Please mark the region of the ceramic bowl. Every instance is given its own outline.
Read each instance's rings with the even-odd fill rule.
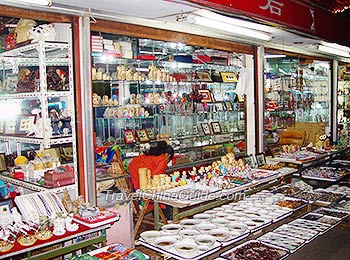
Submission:
[[[179,241],[174,244],[174,247],[179,253],[186,254],[190,253],[196,250],[197,248],[197,244],[193,241],[195,240],[189,239],[184,239],[186,240]]]
[[[195,237],[195,242],[199,245],[210,247],[213,246],[216,240],[216,238],[210,235],[203,234]]]
[[[206,252],[210,250],[210,247],[205,245],[198,245],[197,247],[197,251],[202,253]]]
[[[224,227],[228,225],[229,223],[230,225],[230,221],[225,219],[226,218],[213,218],[212,220],[211,218],[211,223],[214,224],[219,227]]]
[[[193,238],[201,234],[200,232],[194,229],[183,229],[185,230],[180,230],[179,233],[179,235],[183,237],[184,238]]]
[[[200,232],[204,234],[207,233],[212,230],[217,228],[218,227],[214,224],[210,223],[202,223],[197,225],[196,224],[196,229]]]
[[[170,236],[160,236],[162,237],[158,237],[154,240],[153,244],[158,247],[166,249],[173,247],[177,241],[178,240],[174,237]]]
[[[225,218],[229,216],[229,214],[225,212],[219,212],[215,214],[214,217],[215,218]]]
[[[169,235],[173,235],[178,234],[178,233],[182,228],[183,227],[179,224],[167,224],[161,227],[161,228],[164,234]]]
[[[208,214],[213,215],[217,214],[217,211],[212,210],[208,210],[204,212],[204,214]]]
[[[184,229],[193,229],[196,227],[194,226],[198,224],[201,222],[195,219],[186,219],[179,222],[181,223],[179,223],[182,227]]]
[[[160,231],[152,230],[148,230],[150,231],[145,231],[140,234],[140,237],[147,242],[152,243],[153,243],[156,238],[161,237],[161,235],[162,235]]]
[[[246,225],[238,223],[231,223],[227,226],[228,228],[228,229],[234,232],[237,232],[241,234],[245,232],[246,232],[246,231],[248,227]]]
[[[208,221],[213,217],[213,215],[204,213],[199,213],[201,214],[197,214],[193,216],[193,219],[203,222]]]
[[[214,229],[208,232],[208,234],[214,236],[216,240],[220,241],[224,241],[228,239],[229,238],[231,234],[229,230],[227,229],[221,228],[217,228],[219,229]]]

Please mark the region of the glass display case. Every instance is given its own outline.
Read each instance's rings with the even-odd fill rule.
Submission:
[[[350,143],[349,131],[350,123],[350,97],[349,99],[350,93],[350,65],[346,63],[340,63],[338,67],[338,86],[337,93],[338,101],[337,105],[338,111],[338,115],[337,119],[338,125],[338,141],[340,145],[349,145]]]
[[[264,87],[265,109],[265,145],[272,145],[278,142],[279,132],[285,130],[289,127],[293,127],[299,122],[305,122],[324,123],[325,127],[325,132],[328,133],[330,118],[330,63],[327,61],[321,61],[295,57],[282,55],[283,57],[278,56],[274,57],[265,58],[265,76]]]
[[[243,55],[216,50],[203,48],[177,43],[124,37],[100,34],[92,37],[93,61],[92,80],[93,80],[96,141],[96,145],[110,145],[117,144],[122,147],[124,152],[138,152],[143,144],[163,139],[167,139],[173,144],[176,154],[173,164],[190,163],[208,158],[214,159],[224,154],[228,151],[245,152],[245,107],[244,98],[236,94],[236,90],[240,69],[243,65]]]

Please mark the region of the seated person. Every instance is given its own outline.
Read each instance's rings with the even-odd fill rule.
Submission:
[[[168,164],[172,159],[174,155],[174,151],[172,147],[165,141],[158,142],[156,147],[152,147],[146,152],[132,159],[128,166],[130,174],[132,186],[133,190],[136,190],[140,188],[139,180],[139,176],[138,172],[139,168],[146,168],[150,170],[152,176],[160,174],[164,174],[168,166]],[[161,204],[160,206],[164,211],[165,216],[169,221],[170,217],[170,213],[171,207],[167,206]]]
[[[150,170],[152,177],[155,175],[164,174],[168,166],[168,164],[172,159],[174,155],[174,151],[172,147],[165,141],[158,142],[156,147],[152,147],[146,152],[132,159],[128,166],[131,178],[132,184],[133,189],[136,190],[140,188],[139,183],[139,176],[138,172],[139,168],[146,168]]]

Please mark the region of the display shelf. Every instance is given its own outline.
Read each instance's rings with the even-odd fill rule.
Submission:
[[[73,95],[71,91],[50,91],[46,92],[27,92],[21,93],[5,94],[1,94],[0,92],[0,100],[17,99],[33,99],[37,98],[37,99],[41,98],[60,97],[70,97]]]
[[[0,53],[0,60],[3,64],[0,68],[2,71],[2,80],[11,82],[2,89],[3,93],[0,94],[1,106],[6,108],[11,107],[14,111],[14,125],[11,131],[6,131],[0,135],[0,139],[6,149],[6,154],[26,154],[28,149],[29,144],[34,144],[30,148],[42,151],[53,146],[68,145],[72,146],[72,151],[75,183],[77,183],[77,167],[75,139],[75,115],[73,77],[73,70],[72,49],[70,44],[61,42],[50,42],[40,41],[38,42],[29,44],[7,51]],[[40,191],[49,189],[31,182],[23,181],[2,175],[1,178],[5,178],[10,183],[36,191]],[[30,123],[25,116],[33,114],[34,121]],[[26,79],[28,73],[34,78],[30,80]],[[77,184],[69,186],[77,191]],[[34,114],[34,110],[39,110],[38,114]],[[24,72],[26,76],[22,75]]]
[[[9,174],[0,173],[0,179],[5,181],[11,184],[28,189],[34,191],[40,192],[49,190],[58,193],[60,193],[64,191],[64,189],[70,190],[74,190],[77,188],[77,184],[72,184],[60,187],[54,188],[52,188],[46,187],[38,183],[31,181],[27,181],[14,178],[10,176],[7,175]]]
[[[128,174],[124,174],[119,176],[108,176],[106,173],[106,176],[102,176],[96,175],[96,182],[102,181],[111,180],[122,178],[129,178],[129,175]]]

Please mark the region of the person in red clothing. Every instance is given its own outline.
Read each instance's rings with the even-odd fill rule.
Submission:
[[[139,168],[148,168],[151,172],[152,176],[160,174],[164,174],[168,166],[168,164],[172,159],[174,155],[174,151],[172,147],[168,145],[166,141],[159,141],[155,147],[151,147],[148,151],[132,159],[128,166],[131,178],[132,185],[134,190],[139,189],[139,176],[138,172]]]

